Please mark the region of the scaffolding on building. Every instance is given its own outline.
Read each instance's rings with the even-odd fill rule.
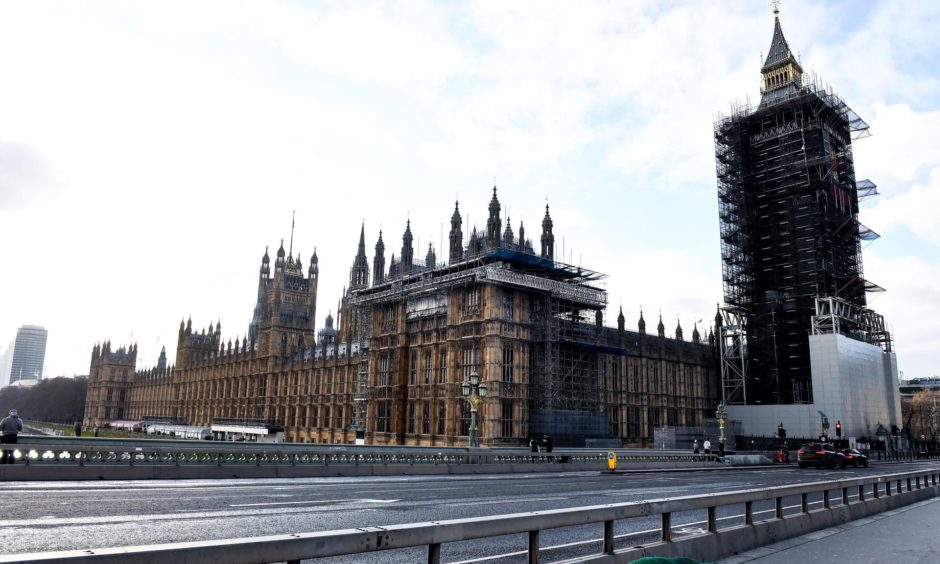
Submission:
[[[354,291],[349,298],[350,305],[364,312],[377,305],[393,303],[405,303],[405,315],[408,320],[447,313],[446,292],[452,288],[482,283],[531,291],[533,298],[531,324],[533,343],[530,353],[528,408],[529,432],[561,434],[554,430],[567,426],[574,435],[581,430],[593,435],[606,432],[606,424],[585,416],[586,411],[602,415],[601,390],[597,356],[598,332],[586,330],[593,326],[582,321],[591,320],[607,305],[607,293],[599,284],[606,276],[598,272],[535,255],[523,249],[500,246],[485,252],[467,252],[465,260],[431,269],[425,268],[396,276],[373,287]],[[363,334],[360,345],[362,351],[355,398],[357,403],[355,426],[364,428],[368,397],[368,345]]]
[[[719,343],[722,395],[722,402],[726,405],[742,405],[747,404],[746,382],[747,368],[746,339],[745,325],[746,319],[742,311],[734,308],[721,308],[720,313],[722,322],[719,331]]]
[[[858,307],[845,301],[830,297],[821,297],[816,299],[815,314],[812,319],[812,331],[813,335],[832,334],[841,334],[857,340],[879,346],[886,352],[891,352],[893,347],[890,333],[886,329],[883,317],[870,309]]]
[[[773,403],[802,403],[812,401],[806,336],[820,295],[863,309],[867,306],[866,293],[884,290],[864,278],[860,245],[879,236],[858,221],[859,201],[878,194],[874,182],[855,179],[852,140],[868,135],[868,125],[827,86],[822,85],[814,75],[803,75],[801,87],[783,94],[771,104],[754,109],[748,104],[736,104],[729,116],[719,115],[714,125],[725,304],[743,317],[744,344],[737,344],[738,335],[728,334],[728,349],[735,362],[723,367],[723,383],[732,403],[738,399],[739,382],[748,379],[757,392],[749,399]],[[737,352],[745,352],[748,377],[742,378],[737,372]]]

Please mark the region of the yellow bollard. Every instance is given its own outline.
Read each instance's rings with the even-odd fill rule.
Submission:
[[[613,471],[616,469],[617,461],[617,456],[615,452],[609,451],[607,458],[608,466],[609,470]]]

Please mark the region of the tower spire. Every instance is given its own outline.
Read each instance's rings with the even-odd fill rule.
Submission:
[[[761,90],[762,94],[761,105],[764,106],[775,101],[786,98],[787,94],[796,92],[802,86],[802,67],[794,56],[783,33],[779,17],[779,0],[774,0],[772,4],[775,22],[771,45],[764,63],[761,69],[762,79]]]
[[[290,241],[289,247],[288,256],[292,256],[292,248],[293,240],[295,225],[295,216],[296,210],[292,210],[292,221]]]

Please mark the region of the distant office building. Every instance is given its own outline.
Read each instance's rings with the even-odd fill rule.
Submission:
[[[10,371],[11,369],[14,343],[12,340],[5,349],[0,352],[0,387],[8,385],[10,380]]]
[[[20,380],[38,380],[42,378],[46,345],[48,333],[45,328],[39,326],[25,325],[18,329],[15,341],[10,372],[9,383],[13,384]]]
[[[852,435],[869,435],[876,426],[898,423],[900,416],[892,342],[882,317],[867,307],[866,293],[884,291],[863,277],[861,244],[878,236],[858,221],[859,201],[878,194],[872,181],[855,178],[852,140],[868,135],[868,126],[836,93],[805,72],[787,44],[776,9],[771,47],[762,69],[761,103],[755,108],[745,104],[735,105],[730,116],[722,116],[715,125],[716,153],[724,290],[722,380],[724,401],[732,405],[801,406],[797,408],[734,411],[752,422],[759,412],[767,419],[746,432],[769,433],[781,422],[810,436],[820,434],[823,413]]]

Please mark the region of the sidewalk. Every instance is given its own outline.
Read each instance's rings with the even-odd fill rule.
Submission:
[[[720,560],[720,564],[740,564],[744,563],[769,564],[783,564],[829,562],[850,562],[854,564],[876,564],[891,562],[907,564],[920,563],[924,564],[940,562],[940,537],[937,533],[940,528],[940,498],[934,498],[894,510],[881,513],[871,517],[850,522],[838,527],[817,531]]]

